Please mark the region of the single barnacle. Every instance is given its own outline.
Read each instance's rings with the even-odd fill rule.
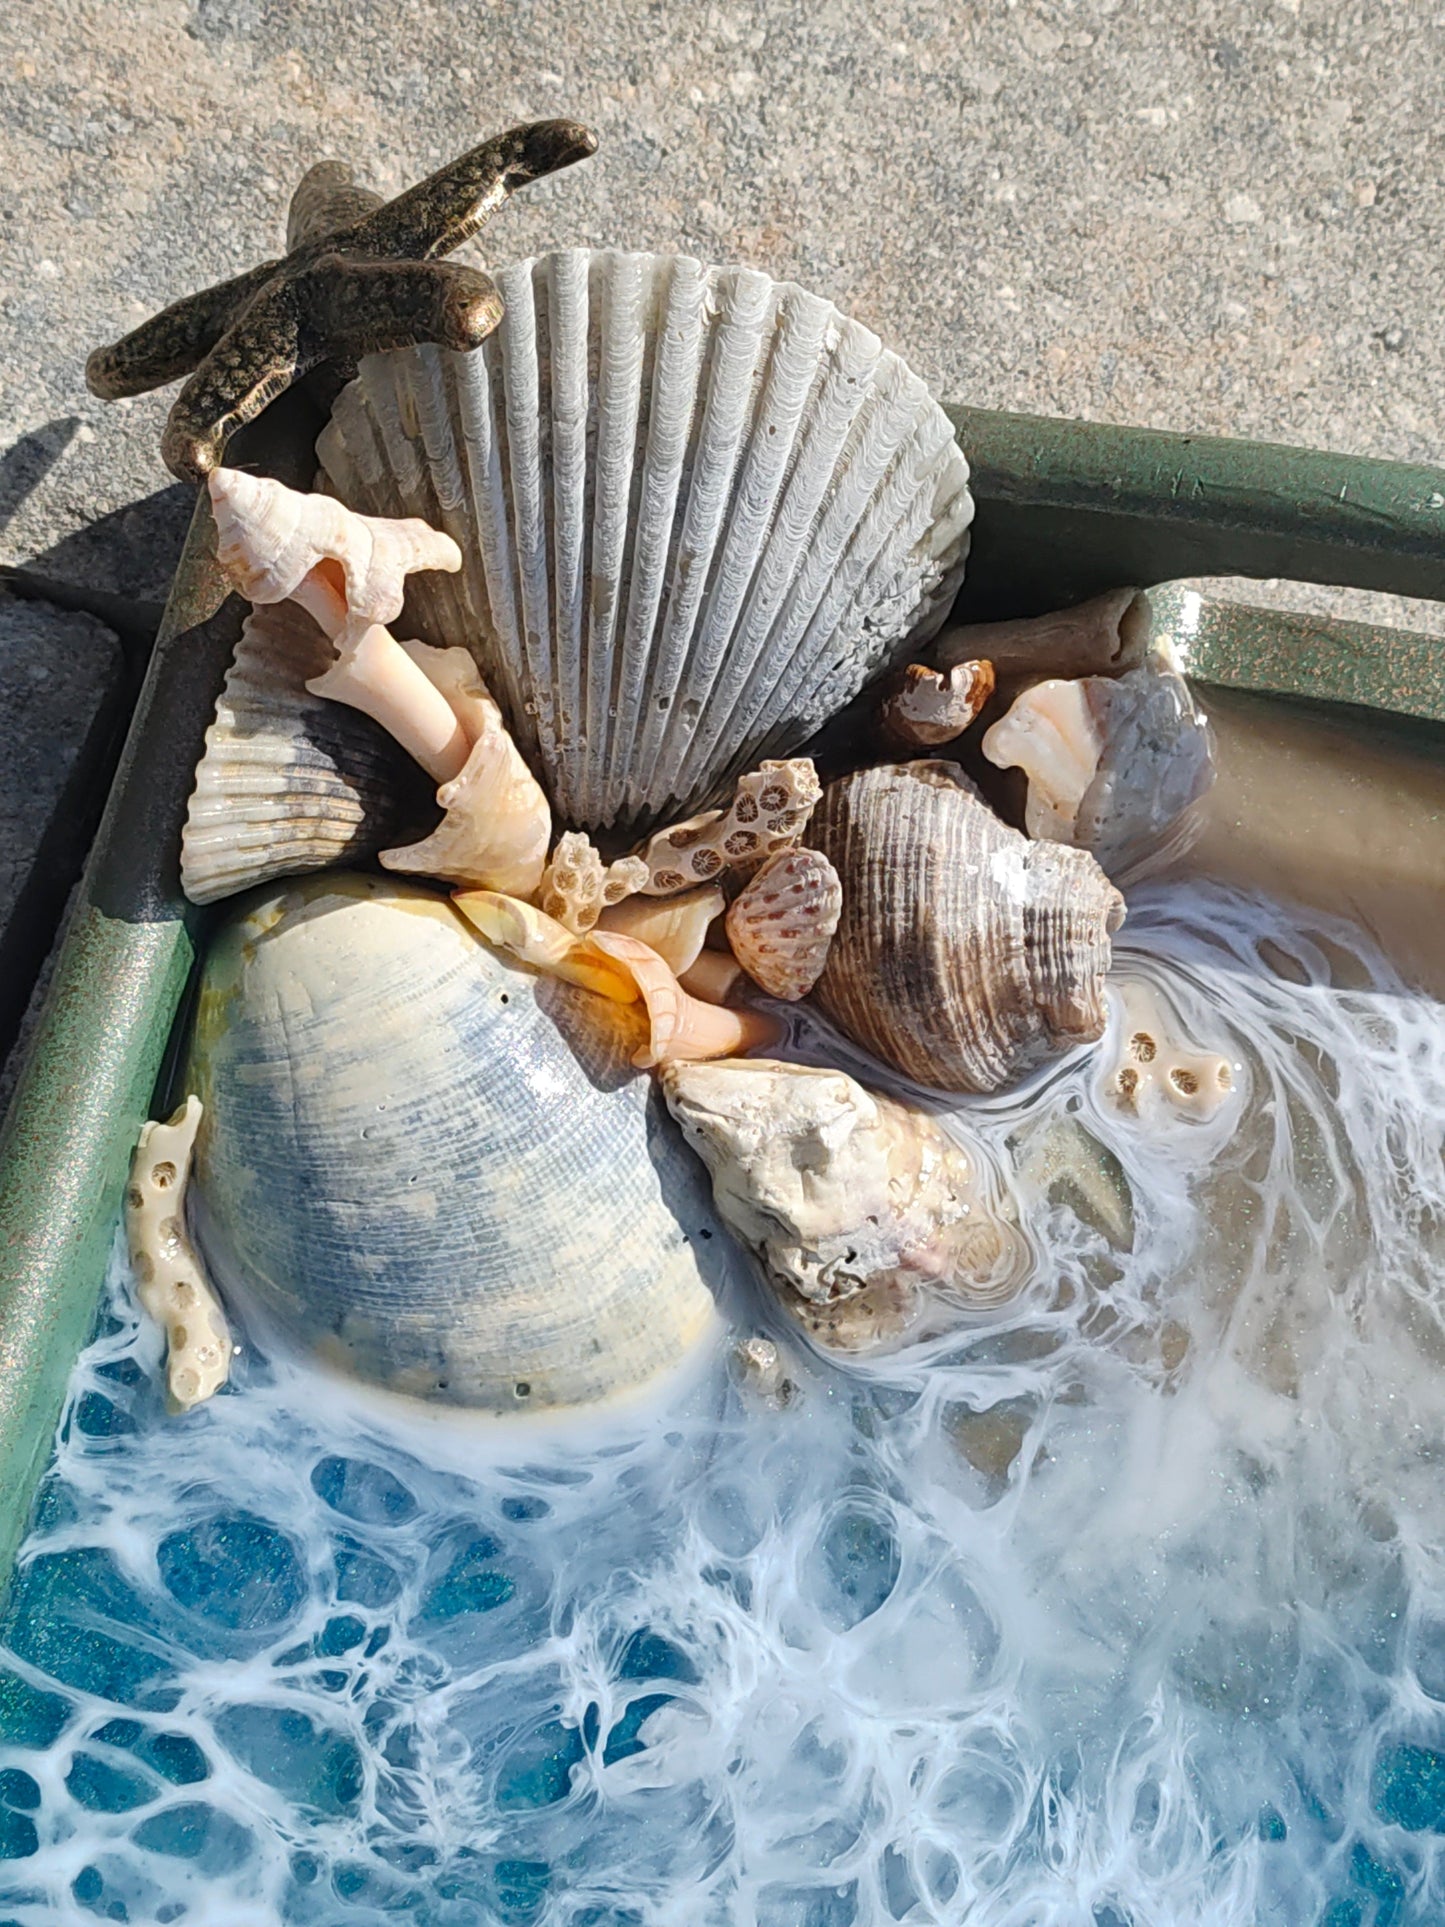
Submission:
[[[979,714],[992,695],[995,685],[994,667],[988,660],[964,659],[943,672],[919,663],[910,663],[888,683],[879,714],[886,737],[905,747],[933,747],[957,738]]]
[[[103,400],[137,395],[189,375],[168,419],[161,450],[168,467],[183,480],[200,480],[218,466],[230,435],[315,366],[424,342],[460,350],[475,348],[499,324],[503,305],[491,278],[475,269],[438,260],[476,233],[514,189],[593,153],[597,142],[591,131],[567,119],[525,124],[478,146],[391,201],[380,205],[336,163],[324,163],[304,177],[292,202],[286,255],[176,302],[120,340],[89,355],[86,383]]]

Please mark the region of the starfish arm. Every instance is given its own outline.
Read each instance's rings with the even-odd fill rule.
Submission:
[[[324,345],[324,354],[353,357],[423,342],[464,351],[476,347],[499,323],[503,310],[500,296],[488,275],[456,263],[358,260],[331,254],[322,257],[294,284],[308,339]]]
[[[478,146],[336,236],[350,253],[431,259],[450,252],[477,232],[515,189],[594,154],[597,136],[576,121],[560,119],[522,125]]]
[[[384,204],[381,196],[356,182],[350,165],[336,160],[325,160],[311,166],[298,185],[290,202],[287,230],[288,252],[326,237],[341,228],[351,226]]]
[[[201,480],[220,464],[227,439],[321,358],[321,348],[306,352],[297,301],[291,283],[281,281],[258,298],[207,355],[180,392],[170,412],[160,450],[167,465],[181,480]]]
[[[226,333],[239,313],[276,274],[281,264],[271,260],[246,273],[176,302],[113,344],[93,350],[86,363],[85,378],[90,391],[103,399],[111,400],[147,392],[195,369]]]

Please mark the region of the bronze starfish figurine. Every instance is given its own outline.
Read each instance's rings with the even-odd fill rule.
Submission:
[[[161,445],[164,462],[181,479],[200,480],[220,463],[228,437],[319,362],[351,362],[361,354],[423,342],[464,350],[474,348],[498,325],[502,309],[495,285],[483,272],[438,260],[477,232],[513,190],[594,153],[597,137],[577,122],[556,120],[522,125],[479,146],[388,203],[355,184],[342,164],[327,161],[308,171],[292,200],[285,255],[173,304],[115,344],[92,352],[85,367],[88,387],[104,400],[139,394],[191,374],[171,410]]]

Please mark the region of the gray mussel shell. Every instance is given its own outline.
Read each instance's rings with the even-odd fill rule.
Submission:
[[[995,1091],[1067,1049],[1102,1037],[1108,1019],[1102,990],[1111,955],[1109,935],[1123,919],[1123,901],[1090,855],[1059,844],[1031,841],[996,818],[958,767],[943,761],[922,761],[862,770],[828,785],[804,839],[830,857],[843,883],[843,909],[814,998],[847,1035],[893,1068],[926,1087],[963,1092]]]
[[[648,1078],[631,1070],[632,1020],[619,1007],[506,962],[472,933],[443,898],[389,880],[338,874],[248,899],[217,936],[204,967],[188,1084],[205,1105],[193,1179],[193,1229],[207,1265],[232,1304],[339,1371],[400,1393],[498,1412],[590,1404],[642,1385],[694,1353],[718,1330],[717,1310],[693,1243],[717,1263],[726,1249],[701,1176]]]
[[[547,788],[559,818],[576,829],[642,832],[714,799],[742,770],[797,748],[869,680],[938,627],[961,580],[972,508],[965,463],[947,416],[898,356],[824,300],[744,267],[707,267],[691,258],[575,249],[521,262],[496,272],[505,318],[480,349],[463,355],[425,347],[366,357],[317,443],[326,487],[365,513],[417,515],[456,538],[465,559],[461,574],[415,578],[407,615],[427,641],[471,645],[519,745]]]
[[[382,729],[359,711],[308,693],[305,682],[325,672],[336,654],[312,618],[293,602],[255,609],[246,621],[207,736],[182,835],[181,872],[185,895],[198,905],[221,899],[277,877],[358,861],[421,833],[437,817],[427,777]]]

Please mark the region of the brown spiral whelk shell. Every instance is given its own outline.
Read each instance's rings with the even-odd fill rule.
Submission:
[[[1064,846],[1031,841],[996,818],[956,766],[939,760],[864,769],[829,785],[808,829],[807,842],[828,855],[843,881],[843,910],[815,996],[824,1010],[852,1039],[898,1071],[933,1089],[981,1092],[997,1090],[1053,1056],[1102,1036],[1107,1023],[1102,984],[1110,962],[1109,934],[1123,921],[1124,903],[1091,856]]]

